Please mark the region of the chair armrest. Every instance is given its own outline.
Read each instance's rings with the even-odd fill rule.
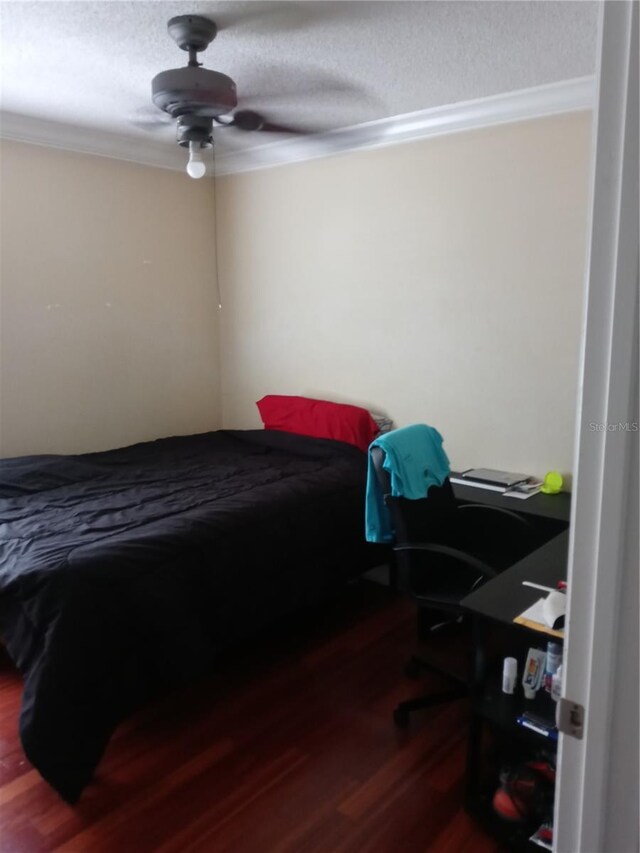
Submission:
[[[484,577],[489,579],[497,576],[498,572],[481,560],[465,552],[455,548],[443,545],[424,543],[411,543],[413,544],[402,545],[394,547],[394,551],[419,551],[428,552],[449,557],[480,573]]]
[[[504,508],[480,504],[462,504],[456,508],[456,512],[465,511],[480,511],[492,513],[509,518],[528,530],[534,530],[533,526],[530,520],[523,517],[511,510]]]

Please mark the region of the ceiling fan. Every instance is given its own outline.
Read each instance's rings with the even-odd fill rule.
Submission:
[[[197,15],[180,15],[170,19],[168,23],[169,34],[181,49],[189,53],[189,58],[186,66],[161,72],[154,77],[152,83],[152,100],[155,106],[177,121],[177,138],[178,144],[189,149],[187,172],[192,178],[202,178],[207,171],[202,152],[213,146],[213,122],[222,127],[232,127],[242,131],[263,131],[277,133],[301,134],[305,132],[268,122],[262,114],[249,109],[236,110],[238,101],[235,81],[225,74],[204,68],[197,58],[197,54],[205,50],[217,35],[217,26],[211,19]]]

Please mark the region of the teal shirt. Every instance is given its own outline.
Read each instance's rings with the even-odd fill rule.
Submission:
[[[442,446],[443,440],[440,434],[435,428],[422,424],[417,424],[398,429],[385,434],[374,440],[369,449],[380,446],[385,456],[383,467],[390,475],[392,496],[410,499],[425,498],[431,485],[441,485],[450,473],[449,460]],[[377,479],[370,451],[369,453],[365,511],[365,532],[367,541],[388,544],[394,542],[394,532],[389,511],[385,505],[382,492]]]

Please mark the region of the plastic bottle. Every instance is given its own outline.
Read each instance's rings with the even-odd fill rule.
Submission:
[[[553,677],[562,663],[562,647],[559,643],[548,642],[547,649],[544,678],[544,688],[546,692],[551,693]]]
[[[505,657],[503,665],[503,676],[502,689],[503,693],[510,694],[514,694],[517,675],[517,662],[516,658],[510,657]]]
[[[561,663],[557,670],[554,674],[552,678],[551,698],[556,702],[560,699],[561,695],[562,685],[562,665]]]
[[[525,698],[530,699],[534,699],[537,691],[540,687],[543,681],[543,676],[546,660],[546,656],[545,652],[539,649],[530,648],[528,654],[523,675],[522,681]]]

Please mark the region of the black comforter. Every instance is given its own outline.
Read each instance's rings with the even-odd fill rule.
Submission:
[[[170,438],[107,452],[77,456],[35,456],[0,462],[0,635],[25,679],[20,725],[22,744],[29,759],[66,800],[75,801],[91,777],[114,729],[131,710],[164,686],[197,676],[210,668],[221,648],[278,615],[315,599],[340,579],[363,570],[374,561],[373,552],[362,542],[366,455],[345,444],[281,433],[249,430]]]

